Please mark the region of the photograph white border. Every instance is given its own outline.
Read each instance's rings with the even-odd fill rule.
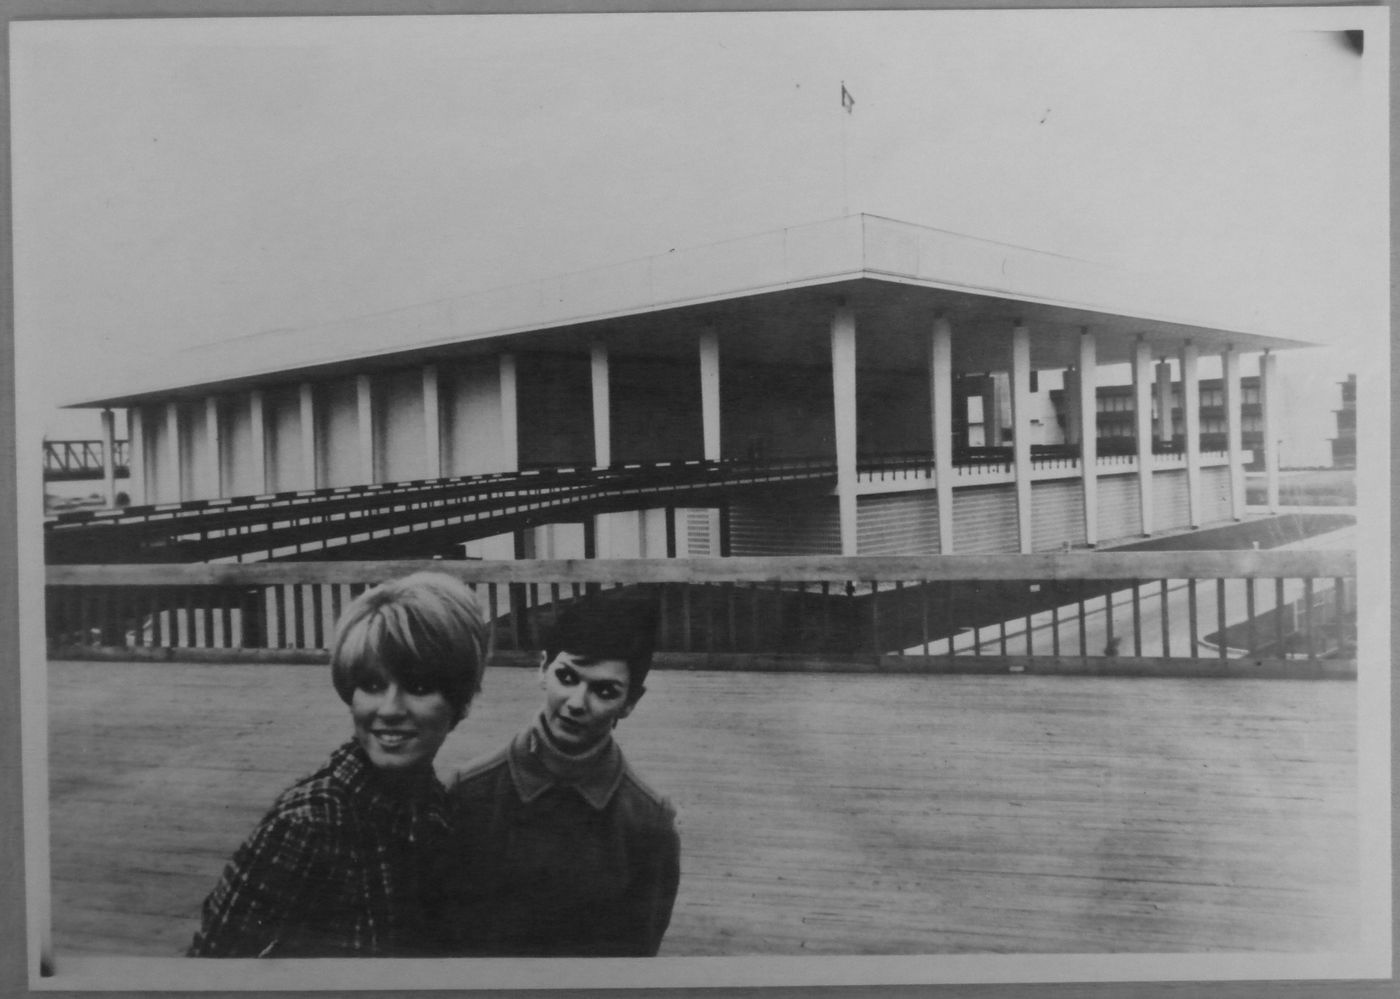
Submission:
[[[1389,721],[1393,695],[1388,671],[1363,670],[1357,680],[1361,720],[1358,750],[1363,792],[1360,804],[1365,864],[1377,875],[1365,901],[1367,930],[1359,954],[1294,954],[952,955],[864,958],[664,958],[643,961],[573,962],[564,977],[556,961],[442,961],[405,963],[398,961],[201,961],[72,957],[58,975],[44,976],[43,956],[49,949],[48,708],[43,673],[23,665],[45,657],[42,542],[42,489],[34,486],[39,476],[22,460],[43,432],[32,424],[33,405],[22,378],[27,346],[17,343],[10,328],[16,363],[7,380],[14,388],[19,421],[14,437],[18,459],[14,555],[18,570],[4,613],[16,612],[18,707],[23,812],[26,950],[22,968],[32,991],[122,991],[404,990],[406,969],[414,989],[486,989],[745,988],[816,985],[844,987],[936,983],[1056,983],[1202,981],[1235,982],[1298,979],[1384,979],[1392,975],[1390,780],[1393,748]],[[1361,393],[1358,402],[1361,426],[1387,428],[1359,442],[1358,491],[1363,498],[1388,497],[1390,400]],[[1363,593],[1390,593],[1388,504],[1370,512],[1362,524],[1385,535],[1385,545],[1367,543],[1358,553],[1358,585]],[[1365,650],[1391,647],[1389,600],[1359,617],[1359,641]],[[137,3],[95,2],[81,5],[98,16],[140,16]],[[190,4],[189,16],[239,13],[243,3]],[[341,2],[295,13],[379,13]],[[1385,7],[1352,8],[1362,20],[1387,14]],[[46,17],[40,3],[35,11],[13,11],[10,17]],[[5,269],[13,304],[13,259]],[[454,4],[452,12],[473,12],[468,4]],[[562,9],[613,9],[569,4]],[[15,767],[2,767],[11,782]]]

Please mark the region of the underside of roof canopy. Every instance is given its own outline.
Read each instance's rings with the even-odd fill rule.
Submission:
[[[829,364],[829,328],[835,309],[848,306],[856,319],[859,364],[864,368],[913,369],[926,364],[928,333],[939,315],[951,322],[955,371],[1004,370],[1009,364],[1010,330],[1019,323],[1030,329],[1031,366],[1044,370],[1076,364],[1082,331],[1093,332],[1100,365],[1131,361],[1138,342],[1147,342],[1154,357],[1173,356],[1190,340],[1202,354],[1231,347],[1242,352],[1309,346],[1307,342],[1251,328],[1246,311],[1224,295],[1189,287],[1091,262],[868,215],[856,215],[309,328],[256,334],[180,351],[158,371],[144,370],[114,379],[106,390],[86,393],[69,406],[121,406],[511,351],[585,352],[600,340],[617,353],[645,357],[694,357],[696,338],[705,329],[717,333],[727,363]]]

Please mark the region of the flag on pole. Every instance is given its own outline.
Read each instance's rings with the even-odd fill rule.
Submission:
[[[843,108],[848,114],[852,113],[855,101],[843,81],[841,85],[841,103]]]

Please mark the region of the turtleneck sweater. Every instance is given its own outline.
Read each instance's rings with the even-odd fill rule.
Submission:
[[[606,808],[625,771],[625,763],[620,749],[610,734],[598,743],[579,753],[567,753],[555,743],[548,730],[544,715],[540,713],[524,734],[524,753],[510,753],[509,763],[515,785],[523,800],[531,801],[552,787],[572,788],[596,809]]]
[[[679,879],[679,844],[672,805],[635,775],[612,736],[581,754],[564,753],[550,738],[539,715],[501,751],[462,772],[449,791],[452,807],[452,843],[441,881],[447,895],[443,918],[456,938],[454,953],[476,956],[648,956],[656,954],[669,921]]]

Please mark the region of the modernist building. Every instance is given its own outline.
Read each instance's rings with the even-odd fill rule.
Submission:
[[[598,556],[977,553],[1056,550],[1235,519],[1243,516],[1243,413],[1267,428],[1276,417],[1275,350],[1304,345],[1233,319],[1219,305],[1108,267],[864,214],[315,328],[261,334],[187,352],[77,405],[128,410],[133,503],[159,503],[568,466],[597,468],[674,459],[829,463],[833,476],[823,485],[771,495],[745,492],[714,505],[686,509],[679,543],[662,548],[659,508],[603,512],[592,526]],[[490,557],[581,555],[578,523],[535,526],[527,538],[470,538],[469,552]],[[1108,419],[1097,384],[1100,365],[1127,363],[1134,373],[1128,422]],[[1255,402],[1245,401],[1239,361],[1244,353],[1262,354]],[[1259,444],[1277,502],[1277,434],[1264,430]],[[1206,386],[1197,377],[1199,358],[1220,356],[1224,377]],[[1048,392],[1031,392],[1043,377],[1063,386],[1062,429]],[[1101,437],[1132,445],[1100,448]]]

